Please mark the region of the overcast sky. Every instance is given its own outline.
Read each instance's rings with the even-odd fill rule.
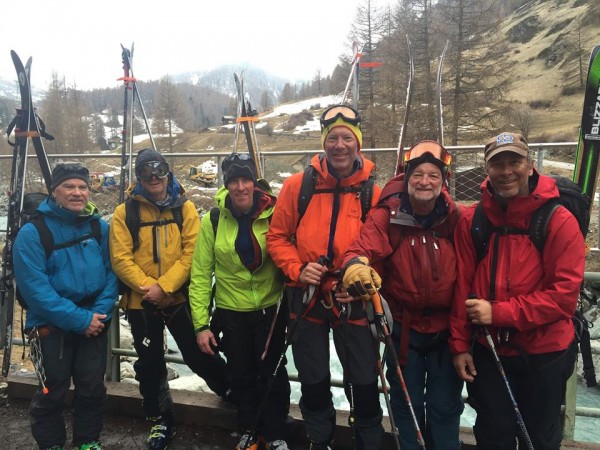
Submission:
[[[342,53],[349,52],[348,37],[359,6],[367,0],[144,0],[22,0],[11,10],[6,9],[0,30],[0,78],[16,79],[9,51],[14,48],[24,62],[29,56],[33,57],[32,84],[43,89],[48,85],[53,70],[66,79],[68,86],[76,82],[79,89],[120,86],[117,77],[122,76],[121,43],[129,48],[134,41],[133,71],[139,81],[157,79],[164,75],[211,68],[224,64],[249,64],[291,80],[312,78],[319,68],[323,75],[330,74]],[[379,4],[388,4],[389,0],[377,0]]]

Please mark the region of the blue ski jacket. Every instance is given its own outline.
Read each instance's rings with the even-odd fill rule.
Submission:
[[[54,249],[48,260],[37,229],[33,223],[27,223],[21,228],[15,241],[13,255],[15,279],[21,295],[27,305],[26,329],[46,325],[54,326],[64,331],[84,334],[92,320],[93,313],[107,314],[105,322],[111,319],[112,311],[118,296],[118,281],[111,268],[108,244],[109,225],[102,220],[95,205],[89,201],[83,214],[79,215],[62,208],[50,198],[40,204],[38,211],[43,217],[52,234],[55,246],[73,240],[91,233],[90,221],[99,219],[101,230],[101,244],[93,236],[80,243],[61,249]]]

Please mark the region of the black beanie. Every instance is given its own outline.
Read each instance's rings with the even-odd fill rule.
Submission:
[[[137,177],[138,175],[138,168],[148,163],[153,162],[166,162],[165,158],[162,154],[155,150],[151,148],[147,148],[140,150],[137,154],[135,161],[135,171]]]
[[[257,180],[257,170],[253,159],[250,158],[244,159],[232,155],[223,161],[222,166],[223,178],[225,186],[233,179],[241,177],[251,179],[256,186]]]
[[[84,181],[89,185],[89,170],[85,167],[79,163],[73,162],[69,163],[60,163],[55,166],[52,172],[52,190],[53,190],[66,180],[71,179],[78,179]]]

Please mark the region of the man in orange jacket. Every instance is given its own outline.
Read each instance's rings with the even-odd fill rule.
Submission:
[[[304,175],[300,173],[290,176],[283,185],[267,237],[267,247],[273,259],[289,280],[286,294],[290,310],[293,356],[301,384],[302,394],[300,406],[312,449],[329,449],[333,438],[335,414],[330,387],[329,344],[329,330],[333,328],[333,336],[336,350],[343,367],[346,391],[354,419],[354,436],[357,449],[381,449],[382,428],[375,355],[373,341],[361,302],[357,302],[344,290],[338,289],[339,274],[345,250],[358,236],[362,223],[361,196],[368,195],[363,189],[374,169],[374,163],[363,158],[360,152],[362,138],[359,113],[348,106],[336,105],[327,109],[321,117],[322,141],[324,153],[312,157],[311,165],[316,174],[314,192],[302,217],[298,207]],[[374,186],[371,204],[376,204],[381,188]]]

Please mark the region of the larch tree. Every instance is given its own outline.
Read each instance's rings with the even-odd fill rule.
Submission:
[[[448,69],[444,72],[449,86],[447,108],[450,117],[448,129],[452,145],[457,145],[461,142],[477,142],[495,133],[502,125],[501,121],[507,114],[508,103],[502,101],[509,87],[511,72],[507,56],[507,40],[496,27],[502,21],[490,21],[489,17],[495,17],[496,5],[495,0],[448,0],[445,5],[440,5],[440,13],[443,18],[444,27],[439,31],[451,41],[447,55]]]

